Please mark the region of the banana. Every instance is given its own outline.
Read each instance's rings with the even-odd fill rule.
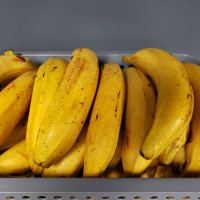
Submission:
[[[123,143],[124,137],[124,129],[122,126],[121,128],[118,141],[117,147],[115,151],[114,155],[107,167],[104,173],[104,175],[108,174],[115,169],[119,162],[121,158],[122,152]]]
[[[0,113],[0,146],[5,144],[4,143],[11,134],[14,129],[23,117],[27,111],[28,111],[32,93],[32,90],[36,73],[35,71],[30,71],[23,74],[17,78],[5,87],[0,93],[0,108],[1,106]]]
[[[140,150],[142,143],[144,139],[148,133],[152,125],[154,117],[156,104],[156,95],[153,86],[148,78],[139,70],[132,67],[126,69],[125,72],[127,92],[125,111],[125,138],[122,153],[122,161],[125,177],[137,176],[141,174],[148,166],[151,162],[151,160],[147,160],[143,158],[140,154]]]
[[[0,156],[0,174],[3,175],[13,175],[17,174],[17,175],[26,173],[27,172],[30,170],[30,166],[26,149],[26,141],[24,140],[19,143],[15,145],[6,151],[1,155]]]
[[[11,147],[25,139],[26,135],[27,123],[28,114],[26,114],[23,118],[11,133],[6,139],[2,145],[0,147],[0,151],[7,149]]]
[[[37,75],[35,80],[31,102],[27,128],[26,141],[27,150],[31,167],[31,171],[32,170],[34,174],[38,175],[42,174],[43,168],[42,168],[35,164],[33,160],[33,156],[35,148],[36,139],[38,135],[39,129],[40,127],[45,114],[51,102],[54,95],[57,90],[66,70],[67,66],[67,62],[63,58],[55,57],[50,57],[49,59],[40,66],[37,72]]]
[[[181,148],[186,142],[188,135],[189,130],[189,126],[188,126],[185,131],[183,131],[182,135],[177,138],[162,152],[159,157],[159,165],[162,166],[168,165],[172,163],[174,157]]]
[[[100,177],[106,169],[113,157],[117,146],[119,136],[121,123],[123,112],[125,97],[125,83],[124,76],[122,71],[118,65],[114,63],[105,64],[101,71],[100,80],[98,89],[93,108],[91,116],[87,135],[86,140],[86,146],[84,158],[84,168],[83,177]]]
[[[181,174],[181,173],[183,170],[186,163],[186,153],[185,146],[187,145],[184,145],[176,154],[174,157],[173,161],[172,162],[173,172],[176,174]]]
[[[154,176],[156,172],[158,165],[158,160],[156,157],[150,164],[145,170],[143,170],[145,171],[140,174],[140,178],[154,178]]]
[[[96,91],[98,80],[99,73],[98,60],[96,55],[93,51],[86,48],[75,49],[70,60],[65,74],[44,116],[43,120],[39,129],[37,137],[35,143],[34,157],[34,162],[38,165],[46,168],[59,161],[70,149],[76,141],[78,137],[89,112]]]
[[[42,177],[76,177],[82,168],[83,166],[84,155],[85,147],[85,140],[87,132],[88,127],[88,123],[86,122],[82,129],[80,134],[77,140],[73,146],[63,158],[57,163],[52,165],[48,168],[43,171]]]
[[[177,177],[175,176],[177,175],[173,174],[172,169],[172,165],[168,165],[166,166],[158,166],[154,175],[154,178],[172,178]]]
[[[116,167],[112,169],[108,172],[103,174],[102,177],[103,178],[123,178],[124,177],[123,173],[123,169],[121,165],[117,165]]]
[[[14,55],[12,51],[11,50],[6,52],[5,51],[5,55],[1,55],[0,58],[0,84],[7,82],[5,83],[7,83],[16,78],[24,73],[28,71],[35,71],[37,70],[37,66],[29,59],[23,56],[18,55]]]
[[[186,152],[187,164],[183,174],[186,176],[195,176],[200,175],[200,161],[199,157],[200,147],[200,125],[199,121],[200,115],[200,67],[197,65],[189,63],[182,63],[188,75],[192,85],[194,93],[194,111],[193,116],[191,122],[190,133],[189,138],[186,144]]]
[[[164,50],[151,48],[143,49],[130,56],[124,56],[122,60],[132,64],[139,69],[149,76],[153,81],[156,87],[158,96],[157,97],[156,111],[154,120],[151,128],[141,147],[141,155],[146,159],[153,159],[159,156],[162,151],[169,145],[178,137],[179,137],[189,124],[192,117],[194,102],[192,87],[189,80],[188,76],[184,68],[180,62],[173,56]]]
[[[23,174],[15,174],[11,175],[7,174],[0,175],[0,178],[33,178],[36,176],[31,172],[33,171],[29,171]]]

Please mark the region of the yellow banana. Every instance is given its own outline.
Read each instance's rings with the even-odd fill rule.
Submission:
[[[172,165],[168,165],[166,166],[158,166],[154,175],[154,178],[172,178],[177,177],[175,176],[177,175],[173,174],[172,169]]]
[[[0,174],[3,175],[10,174],[8,175],[13,175],[17,174],[17,175],[26,173],[27,172],[30,170],[30,166],[26,149],[26,141],[24,140],[19,143],[15,145],[6,151],[1,155],[0,156]]]
[[[140,174],[140,178],[154,178],[154,176],[156,172],[158,165],[158,160],[156,157],[150,164],[145,170],[143,170],[145,171]]]
[[[122,166],[119,165],[117,166],[109,171],[109,172],[104,173],[102,176],[102,178],[123,178],[124,177],[123,173],[123,169]]]
[[[186,151],[187,163],[186,167],[184,171],[184,174],[190,176],[195,176],[200,175],[200,161],[199,157],[200,149],[200,125],[199,121],[200,117],[200,67],[197,65],[189,63],[183,63],[183,65],[188,75],[192,85],[194,93],[194,111],[193,116],[191,122],[190,133],[189,138],[186,144]]]
[[[116,149],[119,136],[120,129],[123,112],[125,96],[125,82],[123,73],[118,64],[111,63],[109,64],[105,64],[101,72],[99,85],[93,108],[91,116],[87,135],[86,140],[86,146],[84,158],[84,168],[83,177],[97,177],[101,176],[106,169],[113,157]]]
[[[32,93],[32,90],[36,73],[35,71],[31,71],[23,74],[17,78],[5,87],[0,93],[0,105],[1,109],[0,110],[0,146],[3,145],[6,140],[23,117],[27,111],[28,111]]]
[[[31,167],[31,169],[33,173],[38,175],[42,174],[43,168],[40,167],[34,163],[33,159],[33,155],[35,148],[36,139],[38,135],[39,129],[40,127],[45,114],[50,104],[53,97],[57,90],[66,70],[67,66],[67,62],[63,58],[55,57],[50,57],[47,61],[40,66],[38,70],[33,89],[33,92],[31,102],[28,122],[26,138],[26,142],[27,150]]]
[[[33,178],[36,176],[31,172],[33,171],[29,171],[23,174],[12,174],[14,175],[4,174],[0,175],[0,178],[8,178],[6,177],[11,178]]]
[[[122,126],[121,128],[118,141],[117,147],[115,151],[115,153],[112,159],[108,165],[104,173],[105,174],[106,174],[115,169],[119,162],[121,158],[122,152],[123,143],[124,137],[124,130]]]
[[[6,83],[16,78],[24,73],[28,71],[35,71],[37,70],[37,66],[29,59],[23,56],[17,55],[13,55],[13,53],[10,49],[10,51],[5,52],[5,55],[1,55],[0,58],[0,84],[7,82]]]
[[[157,93],[158,95],[157,100],[155,117],[151,129],[148,134],[143,143],[141,149],[141,155],[146,159],[153,159],[159,156],[162,151],[169,145],[178,137],[179,137],[189,124],[192,116],[193,111],[194,101],[192,87],[189,80],[188,76],[184,68],[180,62],[173,56],[164,50],[151,48],[143,49],[130,56],[123,56],[123,62],[129,62],[149,76],[153,81],[157,89]]]
[[[186,154],[185,147],[187,145],[183,145],[185,146],[182,146],[182,148],[178,151],[174,157],[173,162],[172,160],[172,165],[174,173],[178,174],[182,174],[181,173],[183,170],[186,163]]]
[[[43,171],[42,177],[76,177],[83,166],[84,155],[85,147],[85,140],[87,132],[88,127],[88,123],[86,122],[82,129],[80,134],[77,140],[73,146],[63,158],[57,163],[52,165],[48,168]]]
[[[181,135],[177,138],[162,152],[159,157],[159,165],[163,166],[168,165],[172,163],[174,157],[181,148],[186,142],[188,135],[189,129],[189,125],[186,129],[186,130],[183,131],[182,135]]]
[[[125,112],[125,137],[122,154],[122,160],[124,172],[125,176],[127,177],[140,175],[148,166],[151,162],[151,160],[147,160],[143,158],[140,154],[140,150],[142,143],[149,131],[152,125],[154,117],[156,104],[156,97],[155,92],[153,86],[150,81],[142,72],[132,67],[131,68],[127,68],[125,72],[127,92]]]
[[[26,138],[26,134],[27,122],[28,115],[26,114],[23,118],[11,133],[6,139],[4,142],[0,147],[0,151],[7,149],[11,147],[20,142]]]
[[[49,167],[53,164],[57,162],[68,152],[75,142],[79,135],[91,107],[96,90],[98,81],[99,69],[98,64],[98,60],[96,54],[91,50],[85,48],[75,49],[70,60],[65,74],[45,114],[38,133],[35,144],[34,157],[34,162],[38,165],[42,167]]]

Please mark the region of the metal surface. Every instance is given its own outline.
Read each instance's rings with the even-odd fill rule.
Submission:
[[[196,178],[177,178],[149,179],[129,178],[117,179],[95,178],[0,178],[0,200],[13,199],[17,200],[28,199],[34,200],[42,199],[53,200],[57,199],[64,200],[77,199],[81,200],[88,199],[93,199],[97,200],[108,199],[112,200],[121,199],[163,199],[169,199],[173,197],[173,199],[200,199],[200,179]],[[51,56],[55,56],[62,57],[69,60],[72,52],[62,52],[19,52],[18,54],[26,56],[33,60],[33,61],[39,65],[45,61]],[[96,52],[100,63],[103,64],[105,63],[114,62],[126,67],[129,65],[122,63],[121,59],[123,55],[135,53],[129,51],[127,52]],[[200,61],[193,57],[181,54],[173,54],[181,61],[194,63],[200,65]]]

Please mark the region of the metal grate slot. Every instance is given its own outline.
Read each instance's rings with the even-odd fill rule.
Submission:
[[[38,196],[38,199],[43,200],[48,198],[45,196]]]
[[[6,196],[6,199],[15,199],[15,197],[11,196]]]
[[[31,199],[31,197],[29,196],[23,196],[22,199]]]
[[[62,196],[54,196],[54,199],[59,199],[59,200],[63,199]]]

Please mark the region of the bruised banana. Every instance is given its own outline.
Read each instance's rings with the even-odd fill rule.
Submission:
[[[184,174],[188,176],[195,176],[200,175],[200,161],[199,157],[200,147],[200,125],[199,121],[200,117],[200,67],[197,65],[189,63],[182,63],[188,75],[192,85],[194,93],[194,111],[190,127],[190,133],[189,138],[186,144],[186,153],[187,163],[186,167],[184,171]]]
[[[66,70],[67,66],[67,62],[63,58],[55,57],[50,57],[47,61],[40,66],[38,70],[33,89],[33,91],[30,108],[27,128],[26,141],[27,150],[31,167],[31,169],[33,173],[38,175],[42,174],[43,168],[40,167],[34,163],[33,159],[33,155],[35,148],[36,139],[38,135],[39,129],[41,125],[42,121],[47,110],[55,93],[57,90]]]
[[[97,86],[99,73],[98,60],[96,55],[93,51],[86,48],[75,49],[70,60],[67,68],[63,78],[45,114],[40,127],[35,143],[35,147],[34,154],[33,158],[35,163],[40,166],[46,168],[59,161],[70,149],[73,145],[77,139],[80,133],[88,114],[93,101]]]
[[[27,111],[28,111],[32,93],[33,86],[36,74],[36,72],[35,71],[31,71],[23,74],[17,78],[5,87],[0,93],[0,108],[1,106],[0,113],[0,146],[5,144],[4,143],[11,134],[14,129],[23,117]]]
[[[140,154],[140,150],[142,143],[149,131],[152,125],[154,117],[156,104],[156,97],[154,88],[149,79],[139,70],[132,67],[125,70],[126,86],[127,87],[125,113],[125,138],[122,153],[122,161],[125,177],[138,176],[146,169],[151,162],[151,160],[147,160],[143,158]]]
[[[100,177],[106,169],[113,157],[117,146],[119,136],[121,123],[123,112],[125,97],[125,82],[123,73],[119,65],[112,63],[108,64],[105,64],[101,72],[99,85],[92,112],[91,116],[87,135],[86,140],[86,146],[84,158],[84,168],[83,177]]]
[[[6,139],[2,145],[0,147],[0,151],[7,149],[11,147],[25,139],[26,137],[27,122],[28,114],[26,114],[23,118],[11,133]]]
[[[118,141],[117,147],[115,151],[115,153],[112,159],[108,165],[104,173],[104,175],[108,174],[113,170],[115,169],[119,162],[121,158],[122,152],[123,143],[124,137],[124,130],[125,129],[121,128]]]
[[[186,142],[188,135],[189,129],[189,125],[183,132],[181,136],[180,136],[176,139],[161,153],[159,157],[159,165],[162,166],[168,165],[172,163],[174,157],[181,148]]]
[[[87,132],[88,127],[88,123],[86,122],[82,129],[80,134],[77,140],[73,146],[63,158],[57,163],[52,165],[48,168],[43,171],[42,177],[76,177],[82,168],[83,166],[84,155],[85,147],[85,140]]]
[[[178,137],[179,137],[189,124],[192,117],[194,102],[192,87],[189,80],[188,76],[184,68],[180,62],[173,56],[164,50],[151,48],[143,49],[130,56],[123,56],[123,62],[127,62],[132,64],[150,77],[154,83],[157,89],[157,100],[155,117],[151,129],[148,134],[143,143],[141,149],[141,155],[146,159],[153,159],[159,156],[162,151],[169,145]]]
[[[5,55],[1,55],[0,58],[0,84],[7,82],[6,83],[16,78],[24,73],[28,71],[35,71],[37,70],[37,66],[29,59],[23,56],[18,55],[14,55],[12,51],[11,50],[6,52],[5,51]]]
[[[26,141],[24,140],[19,143],[15,145],[6,151],[1,155],[0,156],[0,174],[3,175],[13,175],[17,174],[17,175],[26,173],[26,172],[30,171],[30,166],[26,149]]]
[[[178,151],[174,157],[173,162],[172,160],[172,165],[174,173],[178,174],[182,174],[181,173],[183,170],[186,163],[186,152],[185,147],[187,145],[183,145],[185,146],[182,146],[182,148]]]

